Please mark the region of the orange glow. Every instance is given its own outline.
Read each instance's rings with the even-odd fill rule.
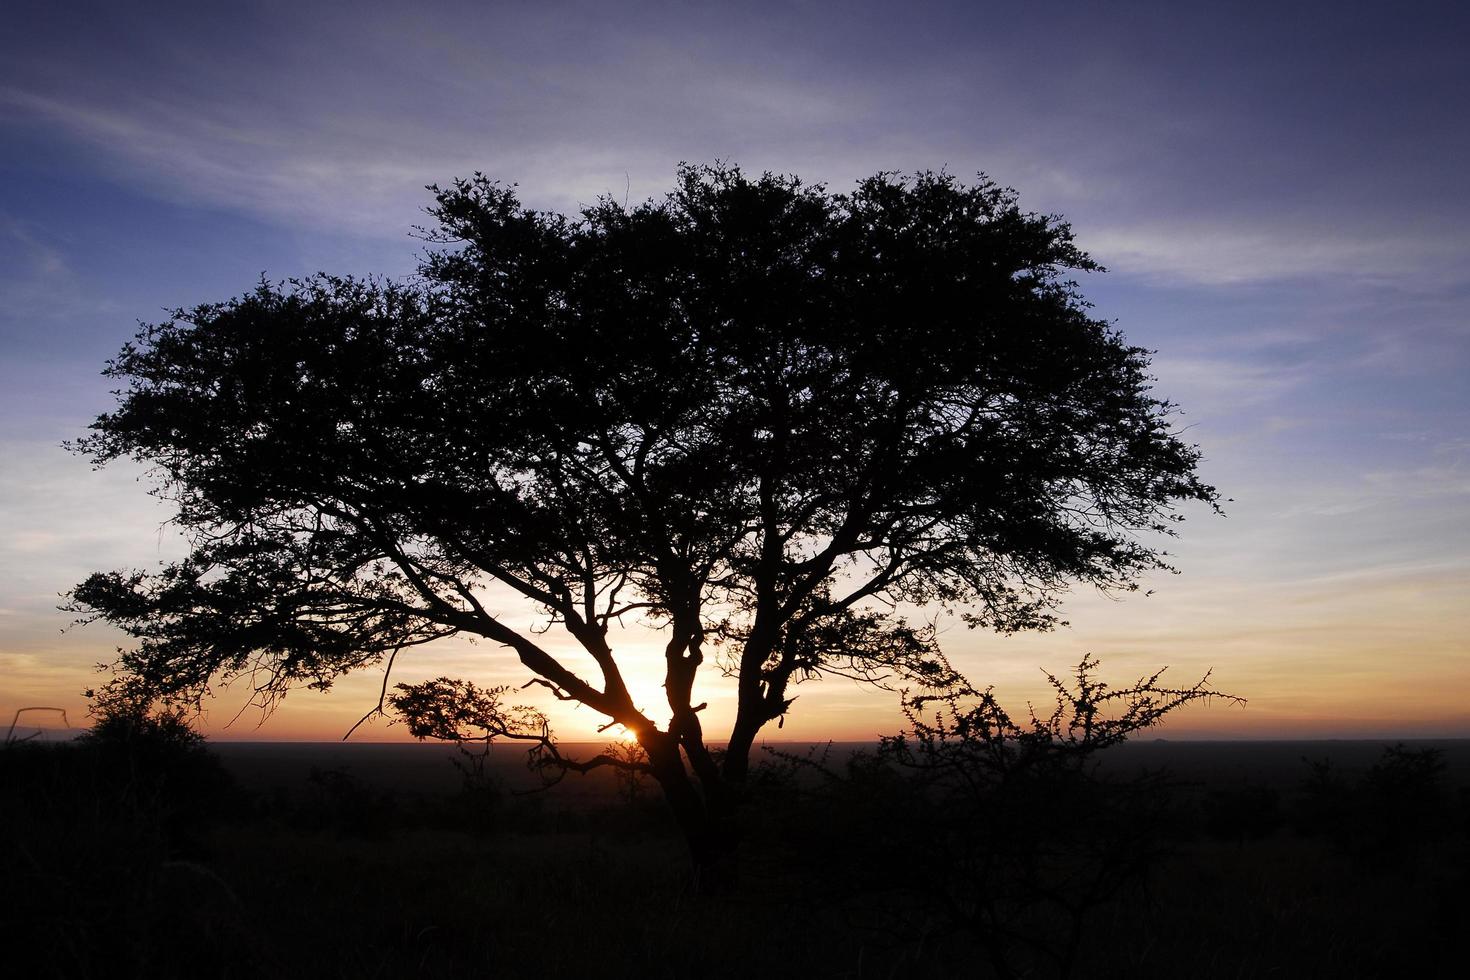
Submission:
[[[1281,582],[1237,580],[1200,550],[1181,577],[1164,579],[1153,597],[1131,596],[1119,601],[1088,595],[1073,596],[1064,611],[1075,626],[1049,634],[999,637],[950,625],[940,639],[954,664],[981,687],[993,684],[1004,705],[1022,715],[1028,700],[1043,708],[1051,702],[1040,667],[1063,674],[1089,651],[1101,659],[1100,677],[1121,685],[1169,664],[1167,678],[1186,685],[1212,669],[1214,687],[1249,699],[1244,707],[1196,704],[1169,718],[1155,734],[1168,739],[1470,737],[1470,716],[1463,693],[1470,690],[1470,619],[1470,570],[1436,569],[1415,575],[1396,568],[1350,580]],[[107,636],[96,626],[57,635],[52,629],[14,630],[0,638],[0,714],[6,725],[19,707],[40,705],[64,708],[74,726],[88,725],[82,689],[100,682],[92,666],[125,638]],[[199,725],[208,736],[220,740],[337,740],[378,701],[383,677],[371,669],[339,680],[329,692],[295,691],[269,716],[248,705],[244,685],[221,692]],[[760,735],[771,742],[866,741],[901,728],[897,692],[865,688],[840,678],[802,684],[783,727],[768,726]],[[444,674],[488,685],[523,685],[529,676],[510,653],[492,644],[450,640],[399,658],[392,681],[414,682]],[[658,725],[667,723],[660,638],[653,632],[632,626],[611,636],[636,704]],[[515,700],[545,709],[557,737],[569,741],[606,743],[605,716],[553,700],[535,687],[517,692]],[[734,718],[734,684],[707,667],[696,686],[696,701],[709,702],[700,719],[711,743],[720,743]],[[409,741],[406,728],[378,717],[357,729],[354,741]],[[590,680],[596,677],[595,664],[552,633],[541,642]]]

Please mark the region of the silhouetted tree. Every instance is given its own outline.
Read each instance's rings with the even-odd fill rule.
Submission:
[[[1172,801],[1170,777],[1159,772],[1100,772],[1098,755],[1189,703],[1222,697],[1237,704],[1242,700],[1210,689],[1207,676],[1185,688],[1164,685],[1161,670],[1126,687],[1112,687],[1096,677],[1097,661],[1088,655],[1076,668],[1070,681],[1046,674],[1055,696],[1052,712],[1017,720],[999,703],[992,688],[979,692],[962,683],[939,692],[904,697],[907,730],[882,740],[877,758],[909,774],[903,797],[905,824],[925,828],[920,839],[892,842],[903,856],[903,878],[913,897],[901,906],[904,916],[921,917],[930,931],[962,931],[982,944],[997,976],[1072,975],[1084,950],[1085,930],[1093,914],[1127,888],[1142,881],[1161,855]]]
[[[791,708],[794,684],[827,673],[928,684],[944,679],[933,630],[893,614],[894,603],[960,608],[969,624],[1007,631],[1047,628],[1069,582],[1123,590],[1166,559],[1140,532],[1170,532],[1179,502],[1217,500],[1195,474],[1198,452],[1171,431],[1171,405],[1151,394],[1147,355],[1090,312],[1067,271],[1096,269],[1059,219],[1020,211],[1013,193],[984,180],[967,187],[946,174],[875,175],[843,195],[787,177],[684,166],[671,195],[631,207],[604,198],[574,218],[522,208],[513,190],[480,176],[438,190],[421,276],[407,283],[322,276],[195,308],[143,329],[106,370],[122,384],[117,406],[76,447],[99,464],[123,456],[149,463],[194,541],[190,557],[157,573],[97,573],[73,591],[73,608],[138,637],[116,666],[160,694],[198,697],[215,678],[250,676],[267,699],[300,682],[317,689],[402,649],[465,633],[511,648],[537,684],[634,731],[699,861],[719,853],[756,734]],[[631,615],[662,629],[667,713],[645,710],[630,694],[608,627]],[[697,673],[710,655],[738,682],[737,713],[723,754],[710,750],[694,694]],[[516,597],[589,654],[596,672],[586,677],[502,611]]]
[[[120,811],[143,824],[155,824],[165,839],[187,851],[194,848],[207,819],[228,808],[233,801],[233,780],[203,736],[192,727],[187,712],[177,705],[162,704],[140,697],[136,689],[122,683],[100,691],[88,691],[93,725],[72,743],[82,757],[91,760],[97,776],[88,785],[101,806]]]
[[[1330,759],[1304,759],[1310,773],[1300,786],[1295,815],[1297,828],[1300,833],[1327,836],[1340,850],[1360,858],[1387,857],[1436,841],[1451,825],[1450,797],[1446,780],[1448,767],[1441,749],[1434,747],[1411,748],[1399,742],[1385,747],[1367,771],[1351,776],[1334,766]]]

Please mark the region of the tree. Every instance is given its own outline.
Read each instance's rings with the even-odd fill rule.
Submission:
[[[961,682],[938,692],[904,696],[905,731],[882,739],[877,757],[909,775],[903,798],[909,818],[926,833],[901,852],[910,895],[904,909],[971,937],[984,949],[998,977],[1034,976],[1038,968],[1062,978],[1076,975],[1090,918],[1125,889],[1142,882],[1163,854],[1175,783],[1165,772],[1100,772],[1098,754],[1161,722],[1167,714],[1191,703],[1221,699],[1243,705],[1243,699],[1212,690],[1208,674],[1186,688],[1166,686],[1162,669],[1125,687],[1113,687],[1097,678],[1098,661],[1089,654],[1076,667],[1069,682],[1047,672],[1054,697],[1051,713],[1040,715],[1028,704],[1028,718],[1020,722],[1000,704],[992,688],[978,691]]]
[[[1165,684],[1162,670],[1118,688],[1098,679],[1098,661],[1089,654],[1064,678],[1045,672],[1054,697],[1050,711],[1013,717],[991,689],[978,690],[961,681],[933,691],[904,692],[901,704],[906,723],[901,733],[881,738],[877,751],[852,753],[836,768],[827,765],[828,752],[801,754],[771,750],[777,761],[770,774],[801,802],[777,815],[801,846],[783,859],[799,866],[854,920],[895,938],[921,944],[957,936],[980,947],[996,977],[1072,976],[1086,968],[1090,955],[1088,927],[1120,895],[1144,882],[1166,852],[1179,784],[1164,772],[1135,771],[1125,762],[1104,768],[1100,756],[1185,705],[1217,699],[1244,703],[1209,687],[1209,675],[1183,688]],[[862,862],[843,858],[861,851]]]
[[[421,275],[410,283],[321,276],[182,311],[142,330],[105,371],[123,384],[117,405],[74,448],[99,464],[124,456],[150,464],[193,541],[190,556],[157,572],[96,573],[72,592],[72,609],[119,625],[140,641],[117,661],[120,674],[160,696],[200,698],[217,679],[248,675],[267,699],[298,683],[318,688],[406,649],[463,633],[509,647],[538,684],[635,732],[699,863],[723,852],[756,734],[789,711],[797,683],[828,673],[933,686],[946,678],[932,626],[907,622],[900,607],[957,609],[971,626],[1006,631],[1049,628],[1069,583],[1130,590],[1142,571],[1169,566],[1148,534],[1171,533],[1182,501],[1217,502],[1195,471],[1200,454],[1171,430],[1172,405],[1151,394],[1147,354],[1092,314],[1068,272],[1097,270],[1060,219],[1020,211],[1014,194],[983,179],[967,187],[946,174],[874,175],[843,195],[787,177],[685,165],[670,195],[630,207],[604,198],[574,218],[523,208],[513,189],[479,176],[437,189]],[[634,704],[609,629],[633,616],[662,630],[667,720]],[[738,711],[722,751],[707,740],[694,690],[709,656],[738,682]],[[565,631],[596,667],[584,677],[541,643],[542,629]],[[542,628],[521,630],[499,612],[509,595],[537,610]]]

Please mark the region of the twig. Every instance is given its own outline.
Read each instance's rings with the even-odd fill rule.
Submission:
[[[400,642],[391,653],[385,669],[379,699],[375,707],[368,712],[351,727],[344,735],[341,740],[345,742],[360,726],[373,716],[384,714],[384,703],[386,699],[386,692],[396,657],[404,645]]]

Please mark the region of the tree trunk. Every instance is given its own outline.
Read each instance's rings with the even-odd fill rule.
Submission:
[[[759,731],[759,725],[744,723],[738,718],[728,744],[722,766],[722,777],[734,786],[743,786],[748,776],[750,755],[754,741]]]
[[[725,794],[700,790],[695,784],[684,764],[676,744],[647,749],[653,776],[659,784],[689,850],[696,890],[705,893],[728,891],[735,878],[735,841],[731,816]]]

